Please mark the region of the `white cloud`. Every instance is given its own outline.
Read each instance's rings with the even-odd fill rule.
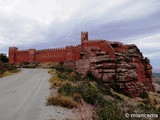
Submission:
[[[99,1],[95,0],[66,0],[36,0],[1,0],[0,3],[0,7],[1,13],[10,14],[8,15],[22,16],[28,18],[33,19],[40,23],[48,25],[52,22],[57,21],[62,21],[62,22],[73,19],[79,20],[96,19],[106,19],[106,22],[110,22],[114,20],[118,20],[135,19],[135,18],[150,14],[151,13],[158,9],[157,4],[153,2],[149,1],[147,2],[144,0],[134,2],[131,0],[132,1],[124,0],[103,0]]]
[[[154,59],[160,59],[160,33],[158,32],[159,33],[146,34],[142,36],[138,36],[130,38],[127,39],[129,40],[126,39],[127,42],[125,43],[130,44],[136,44],[140,50],[144,53],[144,56],[149,58],[153,60]]]
[[[158,32],[159,33],[147,34],[142,36],[138,36],[131,38],[129,38],[128,43],[135,43],[139,48],[144,49],[152,50],[159,49],[160,51],[160,33]]]
[[[137,3],[137,1],[126,6],[122,6],[125,8],[121,9],[121,10],[117,16],[116,17],[123,20],[128,19],[126,20],[130,19],[133,19],[141,17],[144,17],[145,15],[149,15],[154,12],[158,10],[159,10],[158,3],[151,1],[147,1],[146,3],[146,0],[143,0],[139,1]]]
[[[152,53],[147,53],[144,55],[153,60],[155,59],[159,59],[158,60],[160,59],[159,55],[160,57],[160,52],[156,52]]]
[[[38,42],[45,42],[50,41],[49,43],[53,40],[45,38],[54,38],[54,41],[68,33],[68,34],[72,31],[78,26],[86,26],[93,21],[96,20],[96,24],[100,24],[107,23],[115,21],[123,20],[123,21],[137,18],[146,16],[152,13],[157,10],[159,5],[156,2],[156,0],[149,1],[143,0],[140,1],[130,0],[90,0],[36,0],[0,0],[0,44],[7,47],[12,46],[27,46],[32,45]],[[147,47],[151,45],[153,46],[158,45],[154,43],[146,44],[141,46],[139,41],[139,47]],[[150,38],[143,38],[149,41]],[[2,50],[5,47],[1,47]],[[157,42],[159,41],[154,41]]]

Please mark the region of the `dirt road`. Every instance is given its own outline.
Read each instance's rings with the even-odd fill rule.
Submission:
[[[88,112],[87,112],[85,106],[84,107],[81,111],[84,115],[83,114],[79,114],[79,109],[68,109],[58,106],[46,106],[47,97],[50,95],[50,89],[49,91],[50,86],[49,81],[50,75],[48,74],[48,70],[42,69],[23,69],[22,71],[14,75],[2,78],[0,78],[0,120],[52,120],[71,120],[69,119],[76,120],[80,120],[83,118],[85,119]]]
[[[22,71],[14,75],[6,77],[0,79],[0,120],[43,120],[48,119],[49,115],[50,117],[48,110],[46,109],[45,102],[46,104],[46,99],[49,95],[49,84],[48,79],[49,81],[50,75],[46,72],[49,70],[39,69],[25,69]]]

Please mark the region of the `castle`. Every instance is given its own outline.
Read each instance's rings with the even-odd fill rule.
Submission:
[[[43,63],[48,62],[63,62],[68,60],[72,60],[75,61],[81,59],[83,56],[83,52],[87,46],[89,48],[90,46],[93,50],[93,48],[98,48],[102,49],[102,51],[108,52],[108,53],[113,59],[115,56],[114,50],[112,47],[109,42],[102,40],[104,41],[96,40],[97,41],[88,40],[88,32],[81,32],[81,45],[73,46],[67,46],[64,48],[45,49],[43,50],[30,49],[28,50],[18,50],[18,48],[14,47],[10,47],[9,50],[9,62],[12,64],[18,64],[24,62],[39,62]],[[94,55],[88,54],[89,56],[93,56]],[[87,52],[89,52],[88,49]]]
[[[18,48],[14,47],[10,47],[9,50],[9,62],[12,64],[19,64],[23,62],[38,62],[42,63],[51,62],[63,62],[70,61],[72,65],[73,66],[84,75],[88,72],[86,71],[91,71],[96,77],[101,79],[103,81],[105,85],[111,85],[115,82],[119,89],[121,91],[126,94],[133,97],[135,96],[139,96],[143,91],[145,89],[149,91],[154,91],[154,89],[152,83],[152,67],[148,58],[144,58],[142,54],[135,44],[128,45],[124,45],[123,43],[104,40],[89,40],[88,37],[88,32],[81,32],[81,44],[76,46],[67,46],[64,48],[47,49],[41,50],[32,49],[26,50],[18,50]]]

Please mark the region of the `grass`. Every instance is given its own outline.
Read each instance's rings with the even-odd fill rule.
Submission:
[[[51,88],[59,87],[65,83],[55,75],[53,75],[50,79],[49,81],[51,85]]]
[[[78,104],[76,103],[72,97],[60,95],[56,96],[52,95],[50,96],[49,97],[47,103],[47,105],[57,105],[68,108],[69,109],[76,108]]]

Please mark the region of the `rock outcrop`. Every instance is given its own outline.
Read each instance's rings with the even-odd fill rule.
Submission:
[[[154,91],[154,89],[152,83],[152,66],[151,66],[148,58],[144,58],[142,54],[136,45],[124,45],[118,42],[100,41],[104,44],[106,44],[106,42],[113,48],[115,57],[113,57],[107,52],[102,48],[93,46],[91,47],[86,46],[85,44],[90,44],[86,42],[83,47],[84,47],[82,55],[83,55],[82,59],[76,61],[76,67],[83,75],[87,74],[87,71],[91,71],[96,77],[103,81],[106,86],[109,86],[116,85],[119,91],[131,97],[140,96],[141,93],[145,90],[150,91]]]

